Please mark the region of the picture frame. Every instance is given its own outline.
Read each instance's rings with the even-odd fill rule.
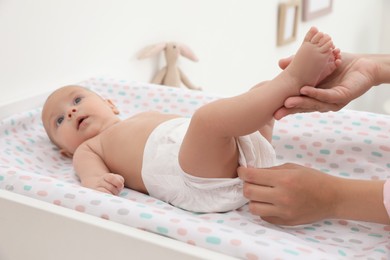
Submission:
[[[298,19],[299,16],[300,2],[297,0],[287,2],[279,4],[278,17],[278,22],[277,45],[281,46],[296,40]]]
[[[328,14],[332,12],[333,0],[303,0],[302,20],[304,21],[308,21],[324,15]]]

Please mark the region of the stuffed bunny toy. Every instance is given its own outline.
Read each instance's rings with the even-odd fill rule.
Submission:
[[[192,84],[185,74],[183,73],[177,65],[179,54],[195,62],[199,60],[189,47],[183,44],[179,44],[174,42],[168,42],[166,43],[159,43],[145,48],[138,54],[138,59],[148,58],[159,53],[164,50],[165,57],[166,61],[166,66],[161,69],[153,78],[152,83],[159,84],[176,87],[180,87],[181,82],[190,89],[196,90],[200,90],[200,88]]]

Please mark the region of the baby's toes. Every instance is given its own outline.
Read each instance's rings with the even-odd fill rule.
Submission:
[[[318,33],[314,35],[310,42],[313,44],[318,44],[321,39],[323,38],[324,34],[325,33],[319,32]]]
[[[309,31],[307,32],[305,36],[304,41],[309,42],[311,42],[312,39],[317,32],[318,34],[318,29],[315,27],[311,27]]]
[[[332,41],[329,41],[324,44],[325,45],[320,46],[320,52],[324,53],[329,51],[329,54],[331,50],[335,47]]]

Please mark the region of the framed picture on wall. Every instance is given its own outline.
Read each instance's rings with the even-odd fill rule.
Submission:
[[[303,4],[302,19],[304,21],[312,20],[313,19],[327,14],[331,12],[332,8],[333,0],[303,0]]]
[[[297,34],[297,25],[298,21],[299,9],[300,5],[298,0],[288,2],[279,4],[278,17],[278,24],[277,41],[277,45],[280,46],[295,41]]]

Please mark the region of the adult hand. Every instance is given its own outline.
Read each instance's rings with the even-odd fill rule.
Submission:
[[[337,194],[336,185],[339,178],[328,175],[316,170],[295,164],[290,163],[265,169],[239,167],[238,170],[239,177],[244,181],[244,196],[250,200],[249,204],[249,208],[252,213],[271,223],[283,225],[295,225],[309,223],[325,218],[333,216],[336,209],[334,204],[337,200]]]
[[[318,111],[322,112],[333,111],[338,111],[354,99],[358,97],[377,84],[376,73],[378,69],[374,60],[361,55],[342,53],[342,63],[332,74],[327,77],[315,88],[308,86],[301,88],[301,96],[297,96],[286,99],[283,107],[276,111],[274,115],[275,119],[280,119],[287,115],[302,112],[309,112]],[[290,57],[279,61],[279,65],[283,70],[289,65],[293,57]]]

